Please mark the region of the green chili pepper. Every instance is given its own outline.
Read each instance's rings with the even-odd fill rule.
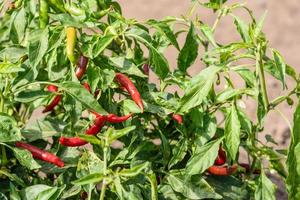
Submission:
[[[39,18],[40,28],[45,28],[47,26],[49,19],[48,15],[49,7],[47,1],[48,0],[40,0],[39,14]]]
[[[71,4],[67,3],[64,5],[65,10],[72,15],[78,16],[82,16],[85,15],[85,11],[82,9],[78,7],[77,6],[76,4],[72,3]]]
[[[75,57],[74,53],[76,41],[76,29],[73,27],[67,27],[66,30],[66,52],[67,56],[71,63],[74,63],[75,61]]]
[[[65,10],[64,5],[62,0],[48,0],[48,2],[52,9],[54,9],[56,11],[65,12]]]

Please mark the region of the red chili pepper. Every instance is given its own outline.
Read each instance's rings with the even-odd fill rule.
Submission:
[[[220,176],[229,176],[236,172],[238,167],[236,164],[229,167],[225,166],[215,166],[215,165],[208,168],[208,170],[207,170],[210,174]]]
[[[144,74],[149,76],[149,70],[150,72],[149,68],[149,65],[148,64],[144,64],[143,66],[143,70]]]
[[[88,92],[92,92],[91,91],[90,85],[86,82],[84,83],[83,84],[83,85]]]
[[[181,115],[177,114],[173,114],[172,117],[172,118],[178,122],[180,124],[182,124],[183,120]]]
[[[89,127],[90,128],[86,130],[86,134],[91,135],[96,135],[101,129],[104,125],[106,121],[106,117],[101,115],[97,113],[95,121],[93,125]]]
[[[45,113],[51,111],[56,107],[54,106],[57,106],[61,100],[61,95],[58,95],[54,97],[54,98],[49,105],[47,105],[43,111],[43,113]],[[57,87],[53,85],[50,85],[47,87],[48,91],[53,92],[57,92],[58,90],[58,88]]]
[[[38,148],[29,144],[21,142],[16,142],[16,146],[21,148],[29,150],[32,154],[33,157],[47,162],[52,163],[58,166],[59,167],[64,167],[64,162],[58,157],[53,154],[50,153],[44,150]]]
[[[82,55],[80,55],[77,65],[77,68],[75,73],[77,78],[79,79],[77,80],[80,80],[84,74],[85,73],[88,62],[88,58]]]
[[[49,85],[48,87],[47,85],[47,90],[51,92],[57,92],[58,91],[58,87],[54,85]]]
[[[123,122],[127,120],[131,117],[132,117],[132,114],[130,114],[123,116],[118,116],[114,114],[109,114],[108,116],[107,114],[106,120],[111,123],[119,123]]]
[[[121,87],[124,87],[131,96],[134,102],[138,105],[142,112],[144,111],[144,107],[140,94],[135,86],[131,80],[125,75],[120,73],[116,73],[115,80],[119,83]]]
[[[82,146],[86,144],[87,144],[87,142],[78,137],[72,137],[68,138],[64,137],[60,137],[59,142],[61,145],[65,146],[74,147],[78,146]]]
[[[249,164],[243,163],[238,164],[243,167],[246,171],[246,173],[249,173],[251,170],[251,166],[250,168]],[[259,169],[254,169],[253,174],[260,174],[261,172],[261,170]]]
[[[219,148],[218,155],[216,159],[214,164],[217,165],[221,165],[225,164],[226,160],[226,152],[222,149],[221,145]]]

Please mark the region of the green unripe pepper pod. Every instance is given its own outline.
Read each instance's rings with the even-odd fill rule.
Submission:
[[[49,7],[47,1],[48,0],[40,0],[39,9],[39,22],[40,28],[44,28],[48,25],[49,19],[48,13],[49,11]]]
[[[65,12],[65,10],[64,5],[62,0],[47,0],[51,8],[55,10],[56,11]]]
[[[69,4],[70,3],[66,3],[64,6],[65,10],[72,15],[78,16],[82,16],[85,15],[85,11],[82,9],[78,7],[73,3]]]
[[[67,56],[71,63],[74,63],[75,61],[75,55],[74,53],[76,41],[76,29],[73,27],[67,27],[66,30],[66,52]]]

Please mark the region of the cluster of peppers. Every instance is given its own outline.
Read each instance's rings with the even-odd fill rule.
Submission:
[[[88,135],[95,135],[100,132],[102,128],[106,122],[113,123],[121,123],[127,120],[132,117],[132,113],[124,116],[118,116],[114,114],[102,115],[93,111],[91,111],[96,117],[93,124],[84,132]],[[22,142],[17,142],[16,145],[17,147],[29,150],[32,154],[33,157],[56,165],[59,167],[64,167],[64,163],[61,159],[54,155],[44,150],[38,148],[29,144]],[[133,100],[141,110],[142,113],[144,110],[144,106],[142,101],[141,96],[137,89],[131,80],[125,75],[121,73],[116,73],[115,77],[115,81],[119,84],[121,88],[125,90],[129,93]],[[66,54],[71,63],[75,63],[75,58],[74,54],[76,38],[76,29],[73,27],[66,27]],[[78,137],[60,137],[59,142],[61,145],[71,147],[76,147],[85,145],[88,142]],[[81,80],[86,70],[88,63],[88,58],[83,55],[80,55],[77,63],[77,67],[75,73],[76,77]],[[62,98],[62,94],[57,94],[50,103],[44,108],[43,113],[51,111],[59,104]],[[58,92],[58,87],[52,85],[47,86],[47,90],[54,93]],[[180,124],[182,123],[182,117],[177,114],[173,114],[172,118]],[[91,93],[90,87],[88,83],[83,83],[83,86]],[[149,75],[149,66],[145,64],[144,71]],[[97,96],[100,90],[97,90],[94,95]]]
[[[213,175],[222,176],[229,176],[233,174],[237,171],[238,167],[237,163],[231,166],[224,166],[224,165],[226,162],[227,157],[226,156],[226,152],[223,150],[221,144],[219,147],[218,154],[217,158],[215,160],[214,165],[208,168],[207,171],[208,172]],[[249,165],[249,164],[244,163],[240,163],[239,166],[243,168],[244,168],[245,172],[247,173],[251,172],[251,168]],[[258,169],[253,170],[253,174],[259,174],[262,172]]]
[[[114,114],[102,115],[93,111],[91,111],[96,117],[93,124],[84,132],[88,135],[95,135],[100,132],[102,128],[106,122],[113,123],[121,123],[127,120],[132,117],[132,113],[124,116],[118,116]],[[213,175],[224,176],[228,176],[235,173],[238,168],[237,164],[230,166],[224,166],[226,159],[226,153],[220,145],[218,155],[213,166],[209,167],[206,171]],[[29,150],[32,154],[33,157],[50,163],[54,164],[59,167],[64,167],[64,163],[61,159],[54,155],[44,150],[38,148],[29,144],[22,142],[17,142],[16,145],[17,147]],[[131,80],[125,75],[121,73],[116,73],[115,77],[115,81],[120,85],[120,87],[128,92],[135,103],[140,108],[142,113],[144,110],[144,106],[139,92]],[[75,63],[75,58],[74,54],[76,38],[76,29],[73,27],[66,27],[66,34],[67,37],[66,42],[66,54],[71,63]],[[84,140],[78,137],[60,137],[59,142],[62,146],[75,147],[82,146],[88,143]],[[88,63],[88,58],[83,55],[80,55],[77,63],[77,67],[75,73],[76,77],[81,80],[86,70]],[[62,96],[59,94],[54,97],[54,98],[49,105],[47,105],[43,111],[45,113],[51,111],[58,105],[61,100]],[[181,125],[183,122],[182,116],[174,113],[171,117]],[[48,85],[47,90],[54,93],[58,92],[58,88],[53,85]],[[244,168],[246,172],[250,172],[250,165],[243,163],[240,166]],[[146,63],[143,67],[143,70],[146,75],[149,75],[149,67]],[[91,91],[89,84],[85,82],[83,85],[90,93]],[[254,170],[253,173],[255,174],[259,174],[261,170]],[[100,90],[97,90],[94,95],[97,96]]]

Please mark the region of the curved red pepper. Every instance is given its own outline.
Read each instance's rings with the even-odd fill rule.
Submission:
[[[207,169],[208,172],[213,175],[222,176],[229,176],[236,172],[238,167],[236,164],[229,167],[225,166],[212,166]]]
[[[251,166],[250,168],[249,164],[243,163],[238,164],[243,167],[246,171],[246,173],[249,173],[251,170]],[[260,174],[261,172],[261,170],[259,169],[254,169],[253,174]]]
[[[90,85],[86,82],[84,83],[83,84],[83,85],[88,92],[92,92],[91,91]]]
[[[42,112],[43,112],[43,113],[51,111],[56,107],[54,106],[57,106],[61,100],[61,95],[58,95],[54,97],[54,98],[49,105],[48,104]],[[47,87],[48,91],[53,92],[57,92],[58,90],[58,88],[57,87],[53,85],[50,85]]]
[[[124,87],[131,96],[134,102],[138,105],[142,112],[144,111],[144,107],[140,94],[135,86],[131,80],[125,75],[120,73],[116,73],[115,80],[119,83],[121,87]]]
[[[182,124],[183,120],[181,115],[177,114],[173,114],[172,117],[172,118],[180,124]]]
[[[82,146],[88,143],[88,142],[85,141],[78,137],[72,137],[68,138],[64,137],[60,137],[59,142],[61,145],[66,146],[73,147]]]
[[[216,159],[214,164],[217,165],[221,165],[225,164],[226,160],[226,153],[222,148],[220,145],[218,152],[218,155]]]
[[[110,114],[106,116],[106,120],[111,123],[119,123],[123,122],[127,120],[131,117],[132,117],[132,114],[130,114],[123,116],[118,116],[114,114]]]
[[[101,115],[97,113],[96,118],[93,125],[89,127],[86,131],[86,134],[91,135],[95,135],[101,130],[104,125],[106,121],[106,117]]]
[[[149,65],[148,64],[144,64],[143,66],[143,70],[144,74],[149,76],[149,70],[150,72],[149,68]]]
[[[77,68],[75,72],[76,76],[78,79],[79,81],[82,78],[85,73],[88,62],[88,58],[82,55],[80,55],[77,65]]]
[[[16,146],[20,148],[26,149],[31,152],[33,157],[56,165],[59,167],[64,167],[64,162],[58,157],[53,154],[50,153],[44,150],[38,148],[29,144],[22,142],[16,142]]]

